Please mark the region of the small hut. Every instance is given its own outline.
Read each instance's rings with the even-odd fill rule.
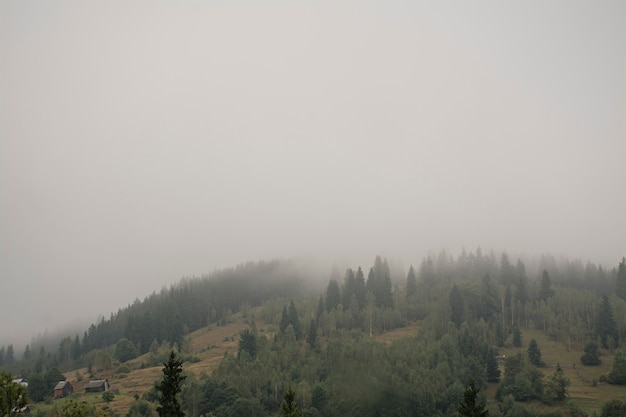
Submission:
[[[109,389],[109,385],[107,380],[103,380],[93,380],[88,382],[85,386],[85,391],[86,393],[97,392],[101,392],[108,391]]]
[[[73,387],[69,381],[65,380],[66,381],[60,381],[55,385],[54,390],[54,399],[64,398],[65,397],[72,394],[73,392]]]

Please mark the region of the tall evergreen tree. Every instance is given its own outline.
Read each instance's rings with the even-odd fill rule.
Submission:
[[[463,402],[460,403],[458,407],[458,412],[460,417],[487,417],[489,414],[484,405],[480,404],[477,404],[477,396],[479,391],[476,387],[473,379],[471,379],[467,388],[464,393],[464,397]]]
[[[246,352],[250,358],[254,358],[257,353],[257,344],[256,335],[247,328],[241,332],[239,341],[238,352],[238,357],[241,358],[242,352]]]
[[[617,296],[621,298],[622,300],[626,301],[626,257],[623,257],[621,261],[618,266],[617,276],[616,283],[616,289],[615,291]]]
[[[303,417],[303,412],[297,404],[295,400],[295,394],[290,385],[287,391],[284,396],[283,401],[281,405],[281,415],[284,417]]]
[[[461,292],[455,284],[450,291],[449,296],[449,302],[451,310],[451,320],[457,328],[459,328],[464,318],[464,301]]]
[[[354,272],[351,268],[348,268],[345,273],[343,287],[341,293],[341,298],[344,311],[348,309],[350,305],[353,296],[356,297],[356,285],[357,287],[356,278]]]
[[[182,360],[179,359],[175,351],[171,349],[168,362],[164,364],[162,381],[158,384],[157,389],[159,393],[159,404],[157,407],[157,412],[160,417],[185,417],[181,407],[178,396],[181,390],[181,385],[186,377],[182,375],[183,370],[182,365]]]
[[[567,396],[567,388],[570,384],[570,380],[565,375],[562,369],[558,363],[557,367],[553,374],[547,378],[546,391],[547,396],[551,400],[560,402],[564,401]]]
[[[545,363],[542,361],[541,354],[538,344],[535,339],[531,339],[527,351],[528,357],[531,363],[538,367],[544,367]]]
[[[356,284],[356,294],[357,300],[361,309],[365,307],[366,303],[366,295],[365,280],[363,271],[360,265],[357,270],[355,278]]]
[[[551,287],[551,282],[550,277],[548,271],[544,269],[542,275],[540,284],[539,297],[540,299],[545,300],[550,297],[554,296],[554,291]]]
[[[292,299],[289,306],[288,314],[289,324],[293,326],[295,335],[297,340],[300,340],[302,337],[302,329],[295,304]]]
[[[326,306],[326,310],[329,312],[334,309],[340,304],[341,300],[340,288],[336,280],[331,279],[327,287],[326,292],[325,300]]]
[[[406,282],[406,297],[409,298],[417,294],[417,280],[415,272],[413,266],[411,265],[408,272]]]
[[[513,334],[512,342],[514,347],[518,347],[518,348],[522,346],[522,336],[521,331],[518,325],[515,325],[512,330]]]
[[[617,326],[613,314],[613,310],[608,298],[605,294],[601,300],[599,308],[598,317],[596,327],[596,333],[600,341],[603,348],[608,349],[611,347],[617,347],[619,334],[618,336]]]
[[[486,355],[487,355],[486,360],[486,365],[487,381],[491,383],[499,383],[501,376],[501,372],[498,365],[496,357],[496,353],[492,347],[488,347]]]
[[[615,357],[613,367],[611,371],[607,376],[607,381],[612,384],[621,385],[626,385],[626,358],[624,354],[621,349],[617,349],[615,353]]]

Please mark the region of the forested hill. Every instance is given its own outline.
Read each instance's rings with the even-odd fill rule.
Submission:
[[[284,299],[300,298],[313,287],[319,296],[319,283],[328,283],[328,277],[316,277],[317,286],[311,286],[311,276],[304,276],[302,265],[290,260],[250,262],[231,268],[220,270],[198,278],[186,278],[171,286],[133,303],[97,323],[92,324],[83,333],[58,337],[52,347],[49,340],[33,340],[22,356],[13,350],[13,345],[0,347],[0,366],[20,371],[11,364],[21,357],[27,360],[47,358],[44,362],[60,365],[76,361],[87,352],[111,346],[124,337],[133,342],[139,353],[146,353],[153,342],[160,343],[164,341],[180,345],[185,334],[212,323],[220,323],[245,305],[258,306],[271,298]],[[456,282],[465,294],[466,315],[470,313],[474,292],[471,282],[481,282],[485,287],[485,276],[489,278],[506,299],[507,306],[513,300],[523,306],[538,294],[540,280],[548,276],[552,284],[567,288],[589,290],[598,295],[610,294],[616,287],[617,269],[606,270],[592,263],[583,264],[580,260],[557,259],[549,255],[543,255],[528,270],[521,260],[511,261],[505,253],[497,255],[492,251],[484,255],[480,248],[475,252],[463,251],[456,259],[444,251],[424,258],[418,268],[406,274],[389,268],[387,261],[377,257],[371,268],[348,269],[345,274],[334,269],[325,292],[327,305],[349,307],[352,295],[356,295],[361,309],[366,301],[366,294],[370,294],[377,307],[398,309],[399,287],[410,295],[419,290],[428,302],[440,292],[446,293]],[[44,365],[34,365],[35,372]]]
[[[145,353],[155,339],[160,344],[163,340],[180,345],[184,334],[212,323],[218,323],[245,305],[258,306],[271,297],[289,298],[300,297],[306,287],[302,273],[292,260],[249,262],[232,268],[220,270],[199,278],[185,278],[169,288],[163,288],[159,293],[155,292],[141,301],[137,299],[131,304],[97,323],[91,325],[83,333],[65,337],[61,341],[57,351],[56,347],[45,346],[45,340],[39,345],[36,340],[26,348],[26,359],[40,356],[45,349],[55,357],[46,356],[48,360],[60,365],[72,362],[90,351],[107,347],[124,337],[132,341],[141,353]],[[9,349],[11,354],[8,361],[3,361],[0,357],[0,364],[12,370],[11,362],[19,357],[19,353],[13,354],[13,347],[1,347],[0,353],[6,358]],[[36,371],[43,366],[35,364]]]
[[[239,337],[237,357],[219,351],[219,364],[202,365],[213,372],[196,383],[191,378],[187,389],[198,388],[203,394],[182,399],[190,416],[276,415],[281,406],[281,394],[292,385],[297,387],[299,404],[313,415],[455,415],[466,382],[472,378],[480,389],[489,391],[490,410],[507,410],[503,415],[519,415],[515,404],[531,401],[562,405],[568,388],[559,363],[568,351],[567,372],[577,372],[577,361],[584,367],[576,392],[593,389],[594,400],[605,401],[608,396],[622,395],[626,378],[626,361],[619,347],[626,345],[626,259],[610,270],[595,265],[545,256],[528,268],[522,260],[513,261],[506,255],[484,254],[479,250],[454,257],[444,252],[425,258],[415,269],[412,265],[400,280],[384,258],[376,257],[371,268],[348,267],[341,276],[335,269],[327,278],[319,277],[316,290],[297,262],[281,261],[250,263],[197,278],[184,280],[131,305],[92,326],[81,335],[65,337],[56,348],[27,350],[17,362],[11,346],[0,349],[0,368],[28,381],[29,399],[42,404],[56,383],[67,373],[86,368],[89,374],[118,371],[124,374],[161,364],[161,353],[173,348],[185,354],[190,361],[215,353],[210,344],[193,345],[192,334],[215,332],[232,343]],[[562,347],[549,350],[550,364],[543,362],[535,336]],[[247,328],[235,336],[221,333],[224,328],[244,316]],[[411,329],[401,338],[381,344],[375,337],[403,329]],[[211,403],[215,386],[230,392],[219,404]],[[243,402],[258,411],[251,413],[233,412]],[[157,397],[145,390],[134,393],[152,401]],[[495,362],[501,348],[507,355],[503,364]],[[603,364],[602,374],[590,368]],[[597,387],[597,382],[617,388]],[[586,400],[578,394],[577,405]]]

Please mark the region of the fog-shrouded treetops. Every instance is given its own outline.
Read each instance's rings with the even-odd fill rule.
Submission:
[[[538,367],[559,365],[543,361],[538,340],[523,336],[530,328],[547,333],[551,339],[581,353],[580,364],[597,367],[606,351],[615,353],[615,364],[605,380],[612,384],[623,384],[623,355],[620,349],[626,342],[626,302],[618,295],[624,258],[612,269],[545,255],[531,262],[479,250],[454,256],[443,251],[405,269],[379,255],[370,266],[333,267],[328,276],[312,281],[295,261],[252,262],[197,278],[189,278],[133,303],[77,334],[63,336],[56,345],[32,342],[20,355],[11,344],[0,347],[1,368],[31,380],[29,398],[41,402],[63,372],[83,366],[96,373],[145,353],[144,366],[157,366],[171,349],[188,352],[190,332],[208,325],[223,326],[235,313],[257,307],[258,317],[272,329],[273,337],[262,337],[253,320],[239,336],[237,356],[226,355],[210,379],[189,380],[181,393],[182,409],[204,410],[204,414],[249,409],[260,416],[280,412],[282,393],[292,384],[297,405],[309,414],[319,412],[334,415],[356,412],[369,416],[374,409],[393,415],[413,415],[408,410],[416,408],[431,415],[447,415],[458,407],[470,379],[481,389],[490,384],[499,384],[494,398],[506,409],[513,402],[542,401],[552,405],[566,399],[568,380],[558,370],[545,380]],[[371,336],[406,326],[410,322],[419,325],[419,335],[396,341],[390,345],[376,345]],[[194,397],[185,396],[194,387],[201,390],[225,390],[224,403],[190,404]],[[499,348],[516,347],[519,353],[505,359],[503,374],[496,361]],[[356,388],[346,375],[355,375],[368,384]],[[361,389],[377,394],[363,402]],[[432,382],[429,386],[417,383],[420,379]]]
[[[531,289],[538,287],[535,297],[544,301],[554,295],[554,288],[558,286],[588,290],[600,295],[616,294],[621,299],[626,280],[625,260],[621,260],[617,267],[606,269],[600,265],[546,255],[542,255],[525,262],[520,259],[512,260],[507,253],[496,254],[493,250],[484,254],[480,247],[474,251],[463,250],[456,258],[445,250],[427,256],[417,265],[409,265],[407,273],[399,262],[392,263],[378,255],[370,268],[362,266],[347,267],[343,277],[336,264],[332,269],[330,280],[321,276],[313,277],[295,261],[248,262],[232,268],[221,270],[199,278],[186,278],[171,286],[133,303],[90,326],[82,332],[70,336],[56,335],[35,338],[17,353],[12,343],[0,347],[0,363],[7,367],[17,359],[28,359],[44,351],[58,350],[59,360],[66,361],[90,350],[116,343],[122,336],[133,342],[139,353],[145,353],[153,341],[168,340],[174,343],[181,343],[184,332],[224,319],[229,313],[238,311],[242,305],[259,305],[271,298],[289,298],[303,295],[308,291],[319,291],[323,293],[325,306],[328,311],[340,305],[348,309],[354,300],[360,309],[371,302],[378,307],[392,308],[401,288],[406,298],[417,297],[418,290],[428,296],[434,294],[442,285],[452,290],[453,322],[459,325],[463,318],[459,309],[459,288],[449,283],[480,280],[494,303],[484,312],[488,315],[500,309],[499,292],[504,298],[506,320],[516,322],[515,309],[510,306],[513,301],[525,305],[529,299]],[[604,346],[605,333],[614,338],[612,329],[600,331]]]

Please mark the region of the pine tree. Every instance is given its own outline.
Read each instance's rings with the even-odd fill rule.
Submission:
[[[451,310],[451,320],[457,328],[459,328],[464,318],[464,301],[461,292],[455,284],[452,288],[449,294],[449,302]]]
[[[544,367],[545,365],[541,358],[541,352],[535,339],[531,339],[527,351],[530,362],[534,365],[538,367]]]
[[[545,300],[550,297],[554,296],[554,291],[551,287],[551,281],[547,270],[544,269],[543,272],[540,285],[539,297],[540,299]]]
[[[241,358],[241,353],[245,351],[249,356],[251,358],[255,358],[257,351],[257,342],[256,337],[254,333],[250,331],[251,330],[247,328],[241,332],[239,342],[238,353],[238,357]]]
[[[621,261],[618,266],[616,285],[616,289],[615,291],[617,296],[626,301],[626,257],[623,257]]]
[[[487,377],[487,381],[491,383],[499,383],[501,376],[501,372],[498,365],[496,357],[496,353],[493,348],[489,347],[487,350],[486,365],[487,369],[486,370]]]
[[[478,396],[479,389],[476,388],[475,383],[473,379],[471,379],[467,388],[464,393],[464,398],[463,402],[459,404],[458,409],[459,416],[464,417],[487,417],[489,414],[484,405],[476,404],[477,394]]]
[[[303,417],[303,413],[296,403],[295,398],[295,394],[290,385],[287,391],[284,396],[283,401],[281,405],[281,413],[283,417]]]
[[[334,309],[340,304],[341,300],[340,288],[336,280],[331,279],[327,287],[325,300],[326,306],[326,310],[329,312]]]
[[[607,381],[612,384],[621,385],[626,385],[626,358],[623,353],[621,349],[617,349],[615,355],[613,367],[611,372],[607,376]]]
[[[614,317],[612,307],[608,298],[605,294],[601,300],[599,308],[598,317],[596,328],[596,333],[599,338],[603,348],[608,349],[612,347],[617,347],[619,334],[618,336],[617,326]]]
[[[157,412],[160,417],[184,417],[184,413],[179,402],[178,395],[181,390],[181,385],[186,377],[182,375],[182,360],[178,358],[175,351],[171,350],[168,362],[164,364],[162,381],[158,384],[157,389],[159,393],[159,406],[157,406]]]
[[[300,340],[302,337],[302,329],[295,304],[293,300],[291,300],[289,307],[288,313],[288,317],[289,323],[293,326],[295,335],[297,340]]]
[[[547,396],[551,400],[560,402],[564,401],[567,396],[567,388],[570,384],[570,380],[565,375],[562,369],[558,363],[557,367],[554,373],[547,378],[546,391]]]
[[[317,333],[318,325],[316,320],[315,319],[311,319],[311,320],[306,340],[308,344],[309,344],[311,348],[315,348]]]
[[[518,347],[518,348],[522,346],[522,335],[520,329],[518,325],[515,325],[512,331],[513,333],[513,338],[512,342],[514,347]]]
[[[406,295],[407,299],[417,294],[417,280],[415,272],[412,265],[411,264],[409,271],[407,275],[406,290]]]

